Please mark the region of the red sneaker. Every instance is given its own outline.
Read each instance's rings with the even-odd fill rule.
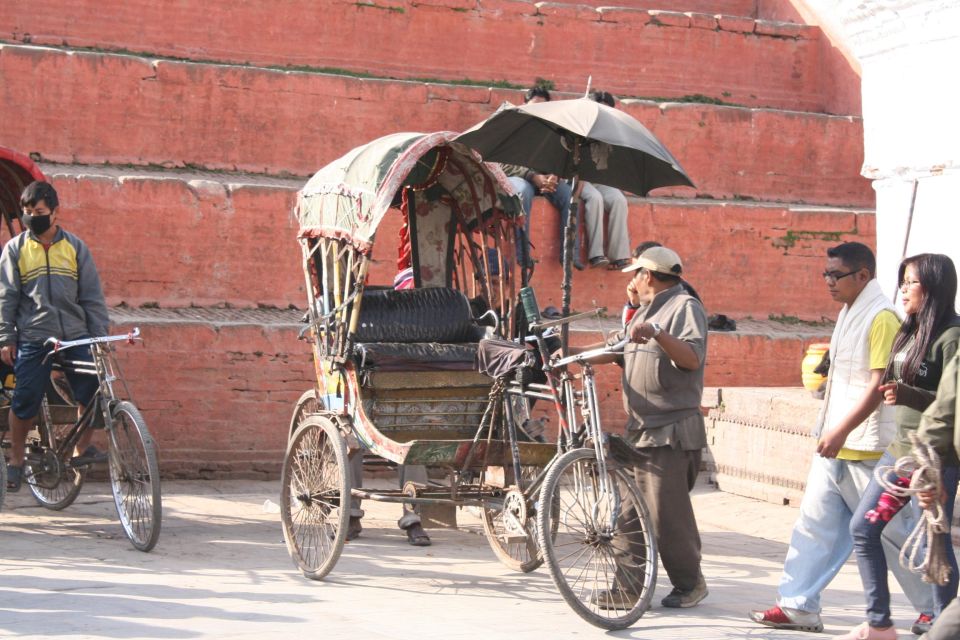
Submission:
[[[795,609],[782,608],[778,605],[766,610],[752,610],[749,615],[751,620],[759,624],[777,629],[813,632],[820,632],[824,629],[819,613],[807,612]]]
[[[925,613],[921,613],[911,627],[911,632],[916,635],[921,635],[929,631],[933,622],[933,616]]]

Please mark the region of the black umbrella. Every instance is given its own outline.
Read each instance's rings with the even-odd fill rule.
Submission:
[[[503,107],[490,117],[458,136],[455,140],[477,150],[485,161],[523,165],[539,172],[612,186],[641,195],[659,187],[684,185],[694,187],[693,183],[663,144],[639,122],[624,112],[587,98],[573,99]],[[572,251],[577,215],[569,215],[564,247],[563,316],[569,315]],[[564,324],[563,345],[566,351],[567,332]],[[574,213],[578,204],[575,200],[570,206]]]
[[[684,185],[694,187],[693,183],[676,160],[657,138],[638,121],[624,112],[587,98],[570,100],[550,101],[502,108],[489,118],[458,136],[456,140],[478,151],[486,161],[519,164],[547,174],[554,174],[564,178],[576,178],[615,187],[641,195],[659,187]]]

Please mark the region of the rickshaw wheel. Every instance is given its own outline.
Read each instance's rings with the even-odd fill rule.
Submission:
[[[292,438],[297,429],[305,417],[324,411],[326,408],[322,400],[317,397],[317,393],[315,389],[310,389],[302,394],[297,402],[292,416],[288,433],[288,438]]]
[[[538,534],[534,509],[536,500],[528,500],[518,491],[512,490],[504,493],[500,499],[485,502],[482,509],[482,522],[486,538],[496,556],[504,565],[512,570],[527,573],[531,572],[543,565],[543,556],[539,548]],[[528,484],[536,478],[538,467],[523,467],[522,472]]]
[[[608,463],[605,476],[606,491],[601,491],[599,467],[594,449],[575,449],[562,455],[549,470],[541,490],[541,508],[537,515],[541,548],[553,579],[562,597],[581,618],[598,627],[613,630],[626,628],[638,620],[649,608],[656,582],[657,551],[649,512],[632,479],[621,469],[615,469]],[[557,512],[559,527],[554,537],[543,536],[544,527]]]
[[[289,443],[283,465],[281,484],[281,517],[285,542],[294,562],[308,579],[320,580],[332,569],[341,554],[347,535],[350,499],[350,481],[345,441],[332,418],[321,414],[304,417]]]

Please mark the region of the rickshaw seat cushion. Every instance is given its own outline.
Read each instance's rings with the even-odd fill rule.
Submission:
[[[453,344],[477,342],[483,333],[483,328],[474,321],[469,301],[463,293],[451,288],[436,287],[404,290],[382,289],[364,291],[355,341],[359,343],[442,343]]]
[[[356,357],[362,368],[374,368],[381,371],[476,371],[477,345],[472,343],[454,344],[426,343],[363,343],[356,345]]]

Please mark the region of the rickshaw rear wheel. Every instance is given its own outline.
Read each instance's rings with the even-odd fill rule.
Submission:
[[[289,443],[284,461],[281,482],[281,517],[285,542],[293,560],[307,579],[320,580],[334,567],[341,553],[346,539],[350,509],[350,479],[345,441],[332,417],[320,414],[304,417]]]
[[[544,560],[539,547],[539,538],[535,511],[536,497],[528,499],[515,490],[505,491],[499,499],[486,501],[482,508],[481,518],[486,538],[494,553],[503,565],[512,570],[527,573],[534,571],[542,565]],[[522,472],[526,486],[534,481],[540,468],[524,466]]]
[[[304,392],[297,401],[291,420],[288,432],[288,438],[292,438],[297,429],[301,426],[301,423],[305,417],[324,411],[326,408],[322,400],[318,398],[316,389],[311,389]]]
[[[656,582],[657,566],[657,550],[649,512],[635,484],[625,471],[607,463],[605,474],[601,474],[595,451],[591,449],[574,449],[559,457],[547,473],[541,492],[540,509],[537,515],[541,548],[553,579],[562,597],[579,616],[591,624],[609,630],[625,629],[638,620],[649,608]],[[559,515],[559,528],[553,537],[543,535],[545,525]],[[607,491],[602,490],[601,484],[606,484]]]

